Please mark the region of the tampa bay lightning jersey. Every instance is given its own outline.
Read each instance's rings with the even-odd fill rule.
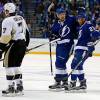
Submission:
[[[76,34],[77,29],[76,28],[77,25],[76,18],[72,16],[67,16],[67,17],[64,22],[60,22],[59,20],[54,23],[51,28],[52,35],[53,34],[57,35],[55,36],[59,36],[63,39],[62,40],[58,42],[60,43],[64,43],[73,41],[74,37]]]
[[[80,28],[79,32],[78,41],[76,45],[75,49],[80,49],[87,50],[91,49],[94,50],[94,45],[89,46],[88,44],[95,41],[94,38],[95,36],[95,40],[97,36],[97,38],[100,37],[100,33],[98,32],[96,32],[96,31],[92,24],[90,23],[92,22],[86,21]],[[96,34],[95,35],[95,33],[96,33]]]

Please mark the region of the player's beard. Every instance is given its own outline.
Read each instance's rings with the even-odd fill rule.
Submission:
[[[82,25],[85,23],[85,19],[79,19],[78,22],[81,26]]]
[[[4,11],[4,13],[5,17],[9,17],[9,11]]]
[[[66,21],[65,20],[65,16],[63,16],[58,19],[62,22]]]
[[[58,15],[58,17],[61,22],[65,21],[66,16],[65,13],[63,14]]]
[[[65,17],[62,17],[61,21],[65,21]]]

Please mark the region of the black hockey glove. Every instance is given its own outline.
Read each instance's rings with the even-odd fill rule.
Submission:
[[[4,52],[0,51],[0,60],[2,57],[2,53]]]
[[[60,36],[59,35],[51,34],[49,36],[50,41],[60,38]]]
[[[26,53],[29,53],[29,51],[27,47],[26,48]]]
[[[2,57],[2,55],[5,50],[7,44],[0,43],[0,60]]]
[[[30,40],[30,33],[26,28],[26,37],[25,35],[26,39],[26,47],[28,47]]]

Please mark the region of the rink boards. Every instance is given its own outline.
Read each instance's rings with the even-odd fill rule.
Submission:
[[[29,53],[32,54],[49,54],[49,45],[47,44],[45,45],[40,47],[36,49],[31,50]],[[45,43],[49,41],[48,39],[35,38],[31,38],[31,40],[28,48],[32,48],[41,44]],[[100,42],[96,45],[95,50],[93,54],[95,56],[100,56]],[[53,43],[52,46],[52,54],[55,54],[56,43]],[[76,42],[76,41],[75,40],[75,42]]]

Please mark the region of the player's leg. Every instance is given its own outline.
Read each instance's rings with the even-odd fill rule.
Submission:
[[[80,85],[77,87],[77,90],[82,89],[86,89],[87,87],[85,75],[86,74],[82,71],[80,70],[83,70],[83,65],[86,59],[81,63],[80,67],[79,65],[79,70],[78,68],[79,72],[78,77]]]
[[[20,67],[25,54],[25,51],[26,51],[25,42],[24,40],[18,40],[18,41],[16,41],[16,43],[15,43],[16,45],[15,44],[13,50],[12,51],[13,51],[12,53],[17,55],[13,55],[12,58],[16,58],[14,59],[12,65],[16,67],[14,67],[14,72],[15,72],[15,84],[16,84],[16,91],[15,91],[17,94],[23,94],[23,81],[22,81],[22,72],[21,72],[21,69]],[[18,55],[18,56],[17,56]]]
[[[62,50],[63,48],[63,46],[58,44],[57,43],[56,52],[56,59],[55,64],[56,68],[55,75],[54,80],[55,78],[55,84],[49,86],[50,90],[51,89],[61,88],[62,86],[61,85],[62,77],[65,76],[66,78],[67,74],[66,71],[65,58],[61,55],[64,55]]]
[[[14,96],[15,94],[15,89],[14,85],[15,87],[14,80],[15,74],[13,68],[9,67],[11,68],[5,68],[6,72],[6,78],[8,82],[8,88],[7,89],[2,91],[2,95],[5,96]]]
[[[12,62],[10,58],[10,54],[12,47],[13,49],[13,44],[12,44],[10,45],[9,45],[8,49],[7,49],[5,54],[4,57],[3,66],[5,67],[6,73],[6,78],[8,82],[8,89],[2,91],[2,94],[6,96],[10,96],[14,94],[15,92],[14,81],[15,75],[13,67],[14,69],[14,67],[9,65],[12,64],[8,62]]]
[[[67,69],[66,64],[70,57],[72,53],[73,48],[73,44],[71,43],[67,44],[66,43],[63,49],[64,52],[63,55],[64,53],[63,57],[65,58],[63,64],[61,65],[63,65],[65,69]],[[65,75],[62,75],[62,87],[65,88],[66,86],[66,90],[69,90],[68,79],[68,74],[67,71]],[[67,48],[67,49],[66,50],[66,48]]]
[[[55,64],[56,68],[55,79],[55,84],[48,87],[50,88],[54,88],[52,89],[59,88],[64,88],[65,85],[68,86],[68,74],[66,70],[66,62],[68,61],[69,57],[70,50],[72,46],[73,45],[69,45],[68,43],[68,45],[64,44],[59,44],[61,45],[57,45],[56,52],[56,60]],[[62,81],[62,85],[61,83]]]
[[[14,69],[15,75],[15,79],[16,87],[16,91],[15,92],[19,94],[23,94],[23,88],[24,90],[23,86],[22,73],[20,67],[15,67]]]
[[[82,62],[78,68],[79,73],[78,76],[79,81],[80,85],[76,88],[79,89],[86,89],[87,87],[86,81],[85,74],[83,70],[84,70],[83,65],[84,63],[87,59],[89,57],[88,52],[84,51],[83,51],[82,55],[84,59],[83,58]]]
[[[17,87],[15,93],[17,90],[18,88],[19,90],[19,86],[21,91],[23,90],[22,82],[23,84],[22,79],[22,75],[21,70],[20,72],[19,66],[21,66],[22,61],[25,54],[26,46],[25,45],[25,41],[23,40],[17,40],[19,41],[15,41],[11,42],[11,45],[9,49],[8,49],[6,54],[5,55],[4,66],[7,67],[7,66],[12,68],[13,70],[14,75],[13,79]],[[17,66],[18,68],[16,68]]]
[[[78,77],[80,84],[77,88],[77,90],[84,89],[88,88],[87,87],[85,76],[84,72],[82,71],[84,70],[83,66],[84,62],[89,58],[87,57],[91,57],[92,55],[93,50],[94,52],[94,46],[93,46],[89,48],[89,51],[84,51],[84,50],[80,52],[84,52],[81,54],[84,59],[83,58],[82,62],[78,68],[79,72]]]
[[[76,81],[77,81],[77,77],[79,80],[80,81],[80,86],[83,85],[83,82],[86,82],[85,80],[87,79],[85,79],[85,75],[83,71],[83,64],[84,62],[87,59],[87,57],[83,60],[83,58],[86,56],[86,51],[83,50],[77,50],[75,51],[74,59],[72,61],[71,67],[72,69],[75,69],[71,75],[71,82],[70,83],[71,83],[70,85],[72,89],[76,89]],[[74,83],[74,85],[71,84]],[[84,84],[86,86],[86,85]],[[80,62],[81,62],[81,63]],[[79,63],[80,63],[80,64]],[[78,64],[79,64],[79,65]],[[78,65],[78,66],[77,66]],[[83,80],[84,80],[84,81]],[[81,84],[82,83],[82,84]]]

